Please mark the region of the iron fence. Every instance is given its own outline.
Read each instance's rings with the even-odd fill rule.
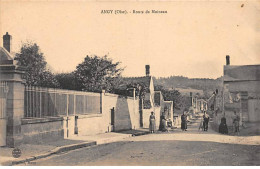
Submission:
[[[7,82],[1,81],[0,82],[0,119],[6,118],[6,103],[8,88]]]
[[[30,86],[26,86],[25,88],[24,101],[25,117],[35,117],[58,116],[64,116],[82,114],[97,114],[102,112],[101,103],[101,94],[99,93],[86,92],[67,90],[60,89],[46,88]]]

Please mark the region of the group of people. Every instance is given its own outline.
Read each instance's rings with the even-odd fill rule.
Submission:
[[[234,115],[232,116],[233,130],[234,134],[235,134],[239,135],[240,129],[239,131],[240,116],[236,113],[238,112],[234,111]],[[221,122],[219,126],[219,133],[226,134],[228,134],[228,127],[226,123],[226,119],[224,115],[221,119]]]
[[[208,131],[208,125],[210,117],[209,116],[205,110],[199,127],[199,131],[201,129],[204,131]],[[232,118],[233,124],[234,133],[235,133],[239,134],[239,130],[240,116],[234,110],[234,114]],[[151,133],[154,133],[156,129],[156,122],[154,112],[151,112],[150,118],[149,120],[150,124],[149,125],[149,129]],[[227,118],[223,117],[221,118],[221,122],[219,126],[219,132],[223,134],[228,134],[228,128],[226,123],[226,119]],[[189,122],[187,119],[187,113],[188,112],[184,111],[181,117],[181,130],[183,131],[187,131],[187,123]],[[167,131],[167,122],[166,118],[163,113],[160,118],[160,123],[159,130],[162,131]]]
[[[187,113],[189,112],[184,111],[181,117],[181,130],[183,131],[187,131],[187,123],[190,121],[187,118]],[[153,113],[152,111],[150,117],[149,122],[150,120],[149,127],[150,133],[154,133],[156,127],[154,111]],[[159,130],[165,132],[163,131],[167,131],[167,125],[166,123],[167,121],[164,115],[162,114],[160,118],[160,123]],[[207,113],[204,110],[203,121],[203,130],[206,131],[208,130],[209,117]]]
[[[154,112],[151,112],[151,114],[149,120],[150,124],[149,122],[149,129],[150,133],[154,133],[154,132],[156,128],[156,122]],[[167,120],[163,112],[160,118],[160,121],[159,130],[164,132],[167,131]]]
[[[204,132],[205,131],[208,131],[209,115],[205,112],[207,111],[204,111],[204,114],[202,118],[202,121],[201,121],[199,129],[202,128]]]

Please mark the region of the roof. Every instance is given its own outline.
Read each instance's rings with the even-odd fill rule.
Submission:
[[[13,57],[5,48],[1,47],[0,48],[0,62],[3,61],[9,60],[13,60]]]
[[[256,81],[260,80],[260,65],[247,65],[237,66],[233,66],[227,65],[229,66],[224,66],[224,81]]]
[[[208,102],[206,100],[202,99],[197,99],[197,101]]]

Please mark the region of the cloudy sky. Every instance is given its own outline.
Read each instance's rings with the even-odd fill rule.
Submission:
[[[260,64],[260,1],[189,1],[183,2],[179,1],[165,2],[116,2],[58,1],[54,2],[40,1],[16,1],[0,1],[0,30],[1,36],[7,32],[13,36],[12,43],[12,52],[18,52],[22,42],[26,42],[27,40],[36,42],[40,47],[45,56],[48,63],[55,72],[68,72],[74,70],[77,64],[81,63],[86,55],[91,55],[95,54],[101,56],[107,54],[116,61],[122,61],[121,67],[126,67],[123,76],[141,76],[145,75],[144,66],[149,63],[151,67],[151,74],[157,77],[166,77],[172,75],[181,75],[194,78],[217,78],[223,74],[223,66],[225,63],[225,56],[230,54],[231,60],[231,64],[235,65]],[[167,11],[167,14],[137,14],[129,13],[134,10],[160,10]],[[101,10],[119,10],[119,9],[128,11],[128,14],[114,15],[116,14],[101,14]]]

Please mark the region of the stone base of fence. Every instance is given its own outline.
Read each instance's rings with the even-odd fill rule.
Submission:
[[[35,144],[59,140],[64,138],[63,119],[62,117],[47,117],[45,118],[36,118],[26,119],[22,119],[21,132],[21,134],[23,138],[23,140],[22,140],[24,144]]]

